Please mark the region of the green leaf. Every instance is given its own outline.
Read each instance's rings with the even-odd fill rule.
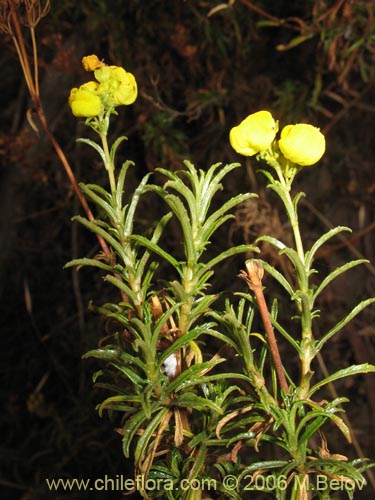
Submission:
[[[314,418],[314,421],[308,424],[303,432],[302,436],[298,437],[298,443],[304,446],[308,441],[318,430],[325,422],[328,417],[323,411],[323,414],[318,415],[314,413],[314,417],[309,418]],[[297,429],[296,434],[298,436],[302,428],[305,426],[306,423],[303,418]]]
[[[350,228],[343,226],[339,226],[330,230],[321,236],[312,246],[310,250],[306,252],[305,257],[306,268],[310,270],[315,255],[318,249],[327,241],[336,235],[344,231],[352,232]]]
[[[250,465],[245,467],[239,477],[239,480],[246,476],[247,473],[255,471],[264,470],[262,469],[268,470],[280,468],[286,466],[284,465],[288,465],[289,461],[283,460],[264,460],[266,461],[261,461],[253,463]]]
[[[133,194],[126,216],[124,227],[124,237],[127,238],[132,234],[133,228],[134,219],[135,211],[139,201],[140,197],[145,191],[145,187],[151,174],[149,173],[145,175]]]
[[[96,267],[102,269],[106,271],[113,271],[113,267],[101,261],[96,259],[84,258],[80,258],[78,259],[74,259],[70,261],[64,265],[64,268],[89,266],[94,267]]]
[[[95,191],[100,191],[104,197],[108,198],[108,194],[105,190],[99,189],[95,189],[100,186],[92,185],[86,185],[80,182],[80,187],[83,193],[85,194],[93,201],[104,210],[110,220],[116,220],[116,215],[114,210],[110,203],[107,202],[103,197],[98,195]]]
[[[361,302],[357,306],[352,309],[352,311],[348,314],[339,322],[317,342],[315,348],[316,352],[320,351],[326,342],[343,328],[356,316],[363,310],[370,305],[375,302],[375,298],[371,298]]]
[[[222,344],[227,344],[237,351],[238,349],[237,343],[235,342],[230,338],[226,335],[218,331],[215,330],[211,330],[207,333],[212,336],[218,339],[224,343]],[[212,313],[212,315],[215,319],[214,313]]]
[[[225,215],[228,211],[234,207],[253,197],[257,197],[257,195],[253,193],[245,193],[233,197],[227,201],[217,210],[208,217],[204,224],[202,228],[202,238],[208,240],[212,233],[232,215],[226,216]]]
[[[160,238],[166,225],[172,216],[173,215],[170,211],[162,217],[158,223],[156,227],[150,240],[151,244],[156,245]],[[145,251],[143,255],[136,265],[136,279],[140,282],[142,282],[143,272],[144,274],[145,267],[150,256],[150,251]],[[157,268],[154,266],[154,270]]]
[[[204,264],[204,266],[197,274],[198,279],[203,273],[215,266],[224,260],[235,255],[242,253],[250,252],[254,252],[258,253],[260,252],[259,248],[248,245],[237,245],[239,246],[232,247],[224,251],[212,259],[208,262]]]
[[[110,149],[110,157],[112,165],[115,165],[115,156],[118,148],[123,141],[127,140],[129,139],[125,136],[120,136],[115,140]]]
[[[103,150],[98,144],[93,141],[89,139],[83,138],[79,138],[78,137],[77,142],[82,143],[84,143],[90,146],[96,150],[99,154],[104,164],[106,164],[106,158],[105,154]]]
[[[106,349],[99,349],[91,350],[85,353],[82,357],[82,359],[90,358],[91,357],[99,359],[106,361],[116,359],[119,357],[120,352],[118,349],[108,348]]]
[[[127,284],[116,277],[111,275],[105,275],[105,280],[112,284],[125,293],[131,300],[133,304],[137,306],[141,305],[142,302],[137,294],[133,292],[133,291]]]
[[[140,401],[138,396],[119,395],[115,395],[108,398],[101,403],[98,408],[99,417],[103,417],[103,410],[115,410],[124,412],[132,409],[133,407],[128,405],[129,401],[134,402]]]
[[[143,390],[146,382],[145,377],[142,377],[129,367],[125,366],[124,365],[121,361],[113,360],[112,359],[111,364],[114,368],[115,368],[121,373],[129,380],[130,380],[134,387],[138,390]]]
[[[126,422],[123,428],[123,452],[126,458],[130,458],[130,448],[133,438],[137,431],[141,428],[143,423],[146,419],[146,416],[144,410],[140,410],[134,415],[129,419]]]
[[[194,457],[194,461],[191,468],[190,468],[188,476],[189,480],[191,481],[197,477],[204,466],[207,454],[207,447],[203,442],[199,448],[198,454],[197,452]]]
[[[133,239],[141,245],[147,248],[157,255],[158,255],[168,262],[181,274],[180,264],[172,255],[163,249],[158,245],[152,241],[151,241],[146,237],[139,235],[132,235],[132,239]]]
[[[257,262],[261,263],[265,270],[267,272],[285,289],[290,296],[292,296],[295,292],[290,284],[287,280],[280,272],[267,262],[261,259],[252,259],[256,262]]]
[[[153,436],[159,426],[170,410],[167,408],[161,408],[143,431],[141,435],[138,440],[134,453],[134,457],[137,464],[140,465],[144,458],[148,451],[147,449],[149,442]]]
[[[307,396],[310,397],[318,390],[322,387],[336,380],[350,376],[356,375],[358,374],[375,373],[375,366],[368,363],[363,363],[365,364],[353,365],[348,367],[340,370],[320,381],[316,385],[312,386]]]
[[[298,353],[302,352],[301,351],[301,348],[299,344],[274,318],[271,318],[271,321],[274,328],[291,344]]]
[[[123,163],[123,164],[120,170],[117,181],[116,190],[115,197],[116,195],[116,203],[117,207],[122,207],[122,201],[125,181],[127,172],[129,168],[129,167],[134,165],[134,161],[128,160]],[[114,163],[114,158],[113,161]],[[125,210],[124,208],[123,211]]]
[[[165,350],[160,357],[158,364],[160,369],[167,358],[174,353],[180,348],[187,345],[192,341],[194,341],[202,335],[211,333],[211,328],[214,324],[211,322],[201,325],[197,326],[189,331],[185,334],[174,341],[172,345]]]
[[[189,408],[193,408],[198,411],[202,412],[206,412],[207,408],[209,408],[217,413],[221,415],[223,413],[223,409],[214,402],[206,398],[199,396],[192,392],[186,392],[177,396],[177,398],[173,399],[172,404],[173,406]]]
[[[126,263],[126,255],[123,248],[121,244],[106,231],[101,227],[100,227],[96,221],[89,221],[83,217],[79,216],[75,216],[72,220],[79,222],[91,231],[102,236],[105,241],[113,248],[121,259]]]
[[[313,297],[313,303],[318,296],[332,281],[345,272],[353,268],[354,267],[364,263],[368,263],[369,261],[365,259],[360,259],[353,261],[349,262],[337,268],[328,275],[321,283],[314,292]]]

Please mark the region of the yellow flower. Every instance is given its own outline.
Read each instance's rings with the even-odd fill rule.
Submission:
[[[83,67],[85,71],[94,71],[99,69],[104,66],[105,66],[105,63],[99,60],[99,58],[95,55],[91,55],[83,57],[82,62]]]
[[[231,129],[230,134],[230,142],[235,151],[246,156],[251,156],[268,149],[271,145],[275,137],[277,130],[277,124],[269,111],[260,111],[250,115],[246,118],[237,126]]]
[[[73,88],[70,93],[69,100],[69,104],[71,108],[73,115],[77,117],[85,117],[87,118],[97,116],[100,114],[102,107],[102,100],[97,94],[98,82],[91,81],[82,85],[78,88]]]
[[[288,160],[301,166],[307,166],[312,165],[319,161],[325,151],[325,138],[319,129],[309,124],[297,124],[295,125],[287,125],[282,129],[279,142],[279,146],[282,153]]]
[[[101,95],[108,95],[111,103],[116,106],[121,105],[129,105],[133,103],[137,96],[137,84],[134,76],[131,72],[126,72],[124,68],[116,66],[103,66],[103,67],[94,72],[96,78],[100,83],[98,91]]]

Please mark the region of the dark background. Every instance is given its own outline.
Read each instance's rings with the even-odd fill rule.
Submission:
[[[326,134],[327,152],[318,166],[306,169],[298,176],[295,188],[306,192],[307,198],[300,208],[307,245],[332,226],[347,225],[354,231],[346,240],[332,239],[318,257],[322,273],[360,255],[374,262],[375,171],[374,140],[375,9],[372,1],[236,1],[232,7],[212,11],[221,1],[53,0],[50,13],[37,25],[41,98],[51,128],[67,156],[78,180],[105,183],[105,173],[95,154],[74,140],[91,133],[71,115],[67,102],[70,89],[86,80],[80,61],[84,55],[95,53],[107,63],[121,65],[136,75],[140,94],[134,105],[121,108],[111,131],[113,138],[125,133],[129,138],[119,155],[137,162],[130,175],[130,188],[147,172],[159,166],[177,169],[185,157],[203,169],[216,162],[240,161],[244,166],[226,181],[221,200],[248,189],[260,193],[260,203],[244,205],[215,243],[223,248],[235,242],[251,242],[265,231],[288,241],[290,231],[276,198],[265,192],[265,182],[255,171],[254,162],[238,156],[229,146],[228,131],[250,113],[266,108],[283,124],[307,121],[319,127]],[[64,263],[75,257],[94,254],[99,250],[95,238],[69,219],[81,210],[64,171],[43,132],[38,136],[25,118],[30,102],[16,53],[8,35],[1,36],[0,114],[2,127],[1,136],[0,198],[1,400],[0,488],[4,488],[4,497],[26,500],[48,498],[96,498],[92,492],[48,493],[43,479],[54,477],[96,477],[132,474],[122,455],[120,439],[107,415],[100,420],[94,408],[101,395],[92,390],[91,375],[98,367],[95,362],[81,360],[82,353],[95,346],[106,331],[101,318],[88,312],[89,301],[100,304],[114,295],[93,270],[63,270]],[[322,352],[329,372],[355,363],[375,362],[374,337],[374,306],[354,319]],[[352,399],[346,407],[351,426],[364,455],[374,458],[375,414],[374,377],[367,375],[336,383],[337,392]],[[321,300],[322,330],[344,316],[359,301],[375,294],[375,267],[371,264],[354,269],[332,285]],[[236,276],[241,266],[241,259],[217,274],[216,287],[236,291],[243,287]],[[329,451],[355,457],[357,453],[333,432]],[[279,257],[264,246],[262,256],[280,267]],[[143,224],[147,225],[149,214],[157,214],[158,207],[145,206]],[[357,493],[356,498],[373,498],[370,485],[365,493]],[[274,293],[271,281],[266,281],[269,297]],[[171,247],[176,244],[177,235],[170,234]],[[122,498],[121,492],[116,493],[105,498]]]

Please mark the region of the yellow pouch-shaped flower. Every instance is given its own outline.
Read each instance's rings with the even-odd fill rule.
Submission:
[[[97,116],[100,114],[102,107],[102,100],[97,94],[98,83],[91,81],[82,85],[78,88],[73,88],[70,93],[69,100],[69,104],[71,108],[73,115],[77,117],[85,117],[87,118]]]
[[[250,115],[246,118],[237,126],[231,129],[229,138],[233,149],[240,154],[247,156],[251,156],[268,149],[271,145],[275,137],[277,130],[277,124],[269,111],[260,111]]]
[[[297,124],[295,125],[287,125],[282,129],[279,142],[279,146],[282,153],[288,160],[301,166],[309,166],[314,164],[320,160],[325,151],[325,138],[318,128],[308,124]]]
[[[98,90],[99,93],[103,95],[107,95],[114,106],[123,105],[129,105],[133,103],[137,96],[137,84],[134,76],[131,72],[126,72],[124,68],[116,66],[105,66],[94,72],[96,78],[100,83]]]

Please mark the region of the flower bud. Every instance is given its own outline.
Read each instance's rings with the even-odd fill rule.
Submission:
[[[95,55],[91,55],[83,57],[82,62],[83,67],[85,71],[95,71],[104,66],[106,66],[104,62],[99,60],[99,58]]]

